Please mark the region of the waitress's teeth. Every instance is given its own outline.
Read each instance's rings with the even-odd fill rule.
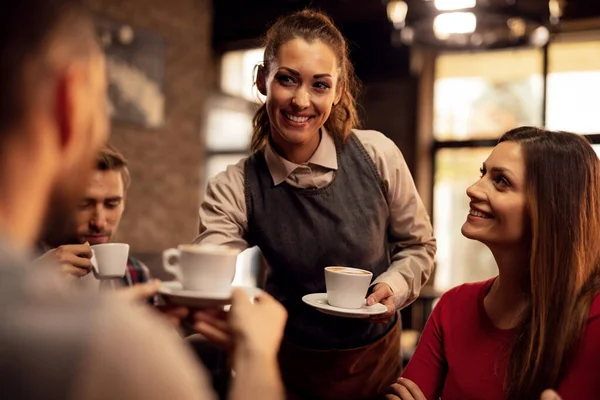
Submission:
[[[294,122],[301,123],[308,121],[309,117],[303,117],[295,116],[285,113],[284,112],[284,116],[288,119]]]

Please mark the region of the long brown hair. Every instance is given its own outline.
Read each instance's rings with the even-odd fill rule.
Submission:
[[[553,132],[531,127],[522,127],[510,131],[503,135],[499,142],[512,141],[520,144],[524,154],[526,169],[526,193],[532,233],[529,279],[529,304],[517,329],[516,340],[511,349],[505,385],[508,400],[529,400],[539,398],[543,389],[556,387],[568,369],[588,319],[591,302],[600,290],[600,247],[598,243],[600,236],[600,161],[589,143],[584,137],[569,132]]]
[[[334,106],[328,119],[325,123],[325,128],[333,135],[336,140],[343,142],[353,128],[358,127],[359,119],[356,107],[356,97],[359,87],[359,82],[355,74],[353,66],[349,59],[349,53],[346,41],[341,33],[330,18],[323,13],[307,9],[280,18],[268,31],[264,40],[265,49],[264,56],[264,74],[268,75],[270,65],[276,57],[281,46],[291,40],[300,38],[310,43],[319,40],[328,45],[336,55],[340,72],[340,77],[336,85],[341,85],[342,94],[339,102]],[[251,144],[252,151],[257,151],[264,146],[270,132],[270,123],[265,104],[262,104],[255,114],[253,120],[253,132]]]

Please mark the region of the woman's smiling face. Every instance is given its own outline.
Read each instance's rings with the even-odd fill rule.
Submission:
[[[498,245],[521,245],[527,236],[529,229],[529,217],[527,209],[525,170],[525,162],[521,145],[510,140],[497,145],[483,165],[481,178],[467,189],[467,194],[470,199],[470,210],[466,221],[461,228],[464,236],[470,239],[477,240],[489,246]]]
[[[280,47],[276,57],[268,66],[267,76],[259,80],[258,85],[262,93],[266,92],[266,105],[271,127],[271,137],[279,149],[285,151],[295,147],[314,146],[315,150],[319,142],[319,131],[329,117],[333,104],[339,101],[341,90],[338,84],[339,76],[339,65],[335,54],[329,46],[318,40],[309,43],[303,39],[298,38],[287,42]]]

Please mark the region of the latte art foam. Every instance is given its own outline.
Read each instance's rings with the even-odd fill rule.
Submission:
[[[328,267],[327,270],[346,274],[359,275],[366,275],[370,274],[370,272],[362,270],[348,268],[342,267]]]

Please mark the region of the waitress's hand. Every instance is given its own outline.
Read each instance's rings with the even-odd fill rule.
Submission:
[[[385,400],[427,400],[426,398],[418,386],[413,382],[407,379],[400,377],[397,382],[398,383],[392,385],[386,392]]]
[[[390,321],[394,316],[396,312],[394,301],[394,294],[391,288],[388,284],[382,283],[378,283],[374,288],[371,294],[367,298],[367,305],[371,306],[375,304],[380,303],[386,306],[387,312],[383,314],[371,317],[371,321],[378,323],[386,323]]]
[[[227,312],[212,310],[200,311],[195,314],[195,330],[214,344],[224,349],[233,350],[237,353],[242,352],[261,356],[276,357],[282,339],[285,323],[287,319],[287,312],[283,306],[267,293],[263,293],[252,303],[245,292],[237,290],[233,293],[231,310]]]

